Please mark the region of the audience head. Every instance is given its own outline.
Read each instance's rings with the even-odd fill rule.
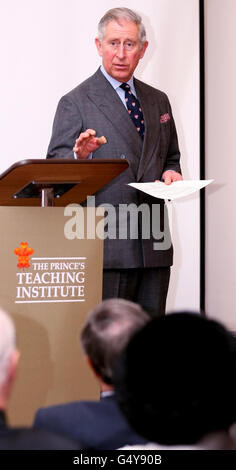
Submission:
[[[118,400],[123,410],[134,429],[150,441],[166,445],[195,444],[204,436],[209,433],[228,429],[232,423],[236,421],[236,386],[235,341],[233,335],[217,322],[187,311],[154,319],[133,337],[122,354],[117,367],[114,381]]]
[[[131,337],[136,331],[144,326],[148,322],[150,318],[146,312],[137,304],[121,299],[109,299],[104,301],[99,305],[89,314],[82,331],[81,336],[81,341],[83,349],[91,364],[96,374],[105,384],[113,385],[113,370],[119,356]]]
[[[0,308],[0,409],[5,409],[7,406],[7,401],[9,397],[14,379],[18,362],[19,357],[19,353],[16,348],[15,330],[14,325],[10,317]]]

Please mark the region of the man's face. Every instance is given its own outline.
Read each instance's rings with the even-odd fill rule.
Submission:
[[[122,19],[119,24],[115,21],[110,21],[107,25],[105,32],[105,35],[101,43],[97,37],[95,40],[99,55],[101,56],[103,65],[108,74],[120,82],[127,82],[131,77],[138,64],[140,59],[144,56],[148,43],[147,40],[142,47],[140,47],[139,32],[139,27],[133,22]]]

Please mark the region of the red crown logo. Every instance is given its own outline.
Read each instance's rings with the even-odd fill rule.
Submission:
[[[30,267],[29,260],[30,262],[30,257],[34,252],[33,248],[29,247],[27,242],[21,242],[19,247],[14,250],[14,253],[18,256],[18,260],[17,267],[20,267],[18,268],[22,269]]]

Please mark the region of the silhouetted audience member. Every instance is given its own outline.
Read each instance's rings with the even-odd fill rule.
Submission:
[[[117,392],[117,398],[124,413],[136,431],[146,437],[149,442],[146,446],[133,446],[138,449],[236,449],[236,436],[235,432],[236,412],[236,380],[235,337],[217,322],[193,313],[184,312],[175,314],[170,314],[165,317],[154,319],[132,338],[127,347],[121,356],[115,375],[115,384]]]
[[[147,442],[144,438],[140,436],[131,428],[117,404],[113,384],[113,370],[121,352],[133,334],[150,320],[149,315],[138,305],[122,299],[110,299],[104,301],[91,312],[86,321],[82,331],[81,338],[82,346],[88,362],[100,385],[101,401],[80,401],[39,409],[35,418],[34,426],[63,433],[80,442],[85,449],[113,449],[126,444],[137,444]]]
[[[27,428],[12,428],[7,425],[6,413],[8,407],[8,403],[14,383],[20,354],[16,347],[15,330],[12,320],[5,312],[0,309],[0,450],[71,450],[80,449],[79,445],[63,437],[44,431]]]

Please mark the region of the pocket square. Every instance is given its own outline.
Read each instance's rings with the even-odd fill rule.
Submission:
[[[165,113],[167,114],[164,114],[160,116],[160,123],[166,123],[169,119],[170,121],[170,117],[169,113]]]

